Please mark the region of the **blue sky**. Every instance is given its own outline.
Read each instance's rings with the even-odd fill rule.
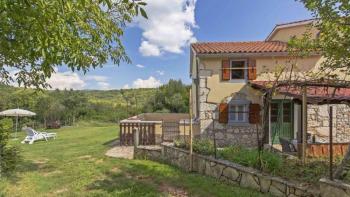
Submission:
[[[132,64],[123,63],[118,66],[108,62],[103,68],[92,70],[85,76],[79,73],[72,73],[63,68],[59,68],[58,72],[51,81],[54,87],[82,89],[115,89],[126,88],[155,87],[165,83],[170,79],[180,79],[187,84],[191,83],[189,76],[189,43],[195,41],[241,41],[264,40],[276,24],[311,18],[311,14],[304,8],[302,4],[293,0],[188,0],[148,0],[148,5],[146,9],[150,20],[138,19],[126,28],[123,40],[127,53],[132,60]]]

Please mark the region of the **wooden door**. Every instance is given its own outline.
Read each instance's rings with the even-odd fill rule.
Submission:
[[[281,100],[274,100],[271,104],[271,114],[270,118],[271,124],[271,141],[274,145],[279,143],[279,138],[281,137],[289,139],[292,139],[294,134],[293,133],[293,104],[291,101]]]

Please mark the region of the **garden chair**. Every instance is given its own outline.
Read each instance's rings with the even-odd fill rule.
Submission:
[[[279,140],[281,144],[282,148],[282,152],[286,152],[290,153],[297,152],[297,150],[294,145],[295,144],[291,143],[291,141],[285,138],[281,137],[280,136]]]
[[[29,127],[24,128],[22,129],[27,132],[27,136],[25,138],[21,143],[23,143],[23,144],[27,142],[30,144],[32,144],[36,141],[43,140],[47,141],[52,138],[56,139],[57,134],[55,133],[39,132]]]

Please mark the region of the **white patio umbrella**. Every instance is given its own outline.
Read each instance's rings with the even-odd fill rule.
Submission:
[[[18,122],[18,118],[21,117],[35,116],[37,114],[35,113],[27,110],[19,109],[10,109],[8,110],[7,110],[0,112],[0,116],[3,116],[16,117],[16,126],[15,139],[17,138]]]

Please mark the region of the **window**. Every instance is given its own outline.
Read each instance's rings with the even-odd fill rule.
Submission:
[[[248,122],[248,104],[230,104],[229,107],[229,122],[241,123],[245,123]]]
[[[232,61],[231,62],[231,80],[242,80],[246,79],[246,61],[242,60],[234,60]]]

